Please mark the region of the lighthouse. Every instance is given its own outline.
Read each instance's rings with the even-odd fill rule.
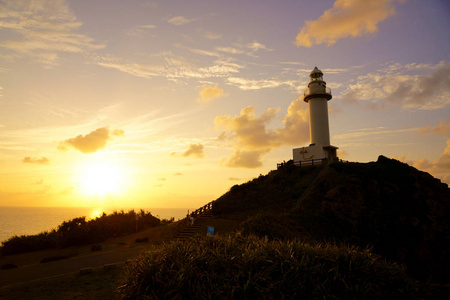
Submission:
[[[309,111],[310,146],[293,149],[293,157],[294,163],[299,164],[309,162],[314,163],[314,161],[319,162],[319,161],[329,163],[337,160],[337,154],[336,154],[338,147],[332,146],[330,143],[329,124],[328,115],[328,101],[332,99],[331,90],[326,87],[326,83],[323,79],[323,72],[316,67],[310,72],[310,81],[304,93],[304,101],[308,103]]]

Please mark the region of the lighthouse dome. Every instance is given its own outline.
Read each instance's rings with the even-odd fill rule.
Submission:
[[[311,81],[316,81],[318,80],[323,81],[323,74],[321,70],[316,67],[311,71],[310,76]]]

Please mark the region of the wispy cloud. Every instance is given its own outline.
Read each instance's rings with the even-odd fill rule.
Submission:
[[[211,32],[204,32],[203,35],[206,39],[215,40],[221,39],[223,35],[221,34],[219,34]]]
[[[131,29],[126,31],[126,34],[132,36],[140,36],[146,34],[156,28],[156,25],[139,25],[141,26],[137,26]]]
[[[433,110],[442,108],[450,104],[450,62],[443,61],[435,65],[413,65],[415,64],[403,65],[394,63],[387,67],[370,74],[358,77],[355,83],[349,84],[347,89],[342,94],[344,103],[351,104],[362,104],[371,109],[382,109],[392,105],[399,106],[406,109],[421,110]]]
[[[50,162],[50,161],[47,157],[43,157],[39,158],[32,157],[26,156],[28,157],[24,157],[22,160],[23,163],[34,164],[48,165]]]
[[[375,33],[378,29],[378,24],[394,14],[395,14],[395,8],[393,4],[397,0],[355,0],[351,1],[345,0],[336,0],[332,8],[325,11],[322,16],[313,21],[306,21],[304,26],[296,38],[296,44],[300,47],[310,47],[315,44],[320,44],[324,43],[331,45],[341,38],[352,37],[358,37],[367,34]]]
[[[257,57],[255,52],[262,50],[269,51],[273,51],[273,49],[270,49],[263,44],[255,41],[254,42],[246,44],[235,43],[233,46],[221,46],[215,47],[216,51],[228,54],[234,55],[238,55],[242,54],[253,57]]]
[[[4,35],[0,42],[0,47],[13,51],[18,54],[25,54],[35,58],[40,62],[49,66],[57,64],[59,53],[65,52],[76,53],[84,53],[91,50],[103,48],[104,45],[94,43],[93,39],[83,34],[74,32],[81,27],[82,23],[77,20],[63,0],[48,1],[42,0],[31,1],[23,0],[8,0],[0,2],[0,30],[12,32],[21,38],[11,39],[5,38],[12,35]]]
[[[156,65],[144,64],[133,62],[125,61],[116,57],[110,55],[106,56],[100,58],[96,63],[101,66],[118,70],[125,73],[138,77],[149,78],[159,76],[164,72],[164,67]]]
[[[374,128],[370,128],[355,130],[347,133],[336,135],[333,138],[336,140],[341,140],[343,141],[351,139],[356,139],[369,136],[378,135],[383,135],[396,134],[408,132],[415,132],[419,129],[417,128],[395,129],[391,129],[383,127],[378,127]]]
[[[179,26],[188,24],[196,20],[195,18],[189,19],[183,16],[177,16],[168,20],[169,23],[173,25]]]
[[[270,49],[268,48],[264,45],[258,42],[254,42],[249,44],[246,46],[255,52],[261,50],[269,51],[273,51],[273,49]]]
[[[159,55],[160,62],[154,64],[134,62],[121,59],[111,55],[102,57],[97,59],[96,64],[108,68],[112,68],[129,74],[138,77],[148,78],[157,77],[163,77],[170,80],[185,79],[194,78],[201,79],[219,77],[228,77],[235,73],[239,73],[242,66],[234,63],[230,63],[225,60],[216,60],[212,65],[201,67],[194,65],[193,63],[182,57],[176,56],[170,53],[163,53]],[[204,51],[202,55],[206,54]]]
[[[422,135],[430,133],[440,135],[450,135],[450,121],[440,121],[438,125],[436,126],[427,126],[423,128],[421,128],[418,132],[418,134]]]
[[[241,90],[257,90],[267,88],[276,88],[284,85],[292,87],[296,86],[298,83],[298,81],[292,80],[285,81],[277,79],[258,79],[260,80],[253,79],[249,79],[238,77],[230,77],[226,80],[232,85],[238,86]]]

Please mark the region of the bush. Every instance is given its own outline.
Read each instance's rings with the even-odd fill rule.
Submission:
[[[120,290],[124,299],[211,299],[217,298],[226,299],[289,299],[293,298],[302,299],[417,299],[418,294],[411,281],[406,278],[402,270],[396,264],[390,264],[366,250],[360,250],[355,247],[340,247],[323,244],[313,245],[298,241],[285,242],[279,241],[266,242],[253,236],[248,237],[238,236],[236,237],[199,237],[183,242],[175,242],[149,252],[129,263],[125,270],[126,280]]]
[[[71,220],[63,222],[57,229],[50,232],[46,232],[35,235],[23,236],[15,236],[4,242],[1,251],[1,255],[9,255],[42,250],[52,248],[64,248],[72,246],[84,245],[102,242],[111,237],[134,233],[137,230],[160,225],[161,221],[150,213],[140,210],[137,214],[133,209],[126,213],[123,211],[118,212],[116,211],[109,215],[105,214],[95,219],[87,221],[85,217],[75,218]]]

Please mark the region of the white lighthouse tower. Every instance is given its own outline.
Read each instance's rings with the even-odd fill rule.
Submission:
[[[328,114],[328,108],[327,103],[332,97],[330,89],[326,87],[326,83],[323,79],[323,72],[316,67],[310,74],[310,82],[304,93],[304,101],[308,103],[309,107],[310,147],[305,147],[293,149],[293,159],[295,164],[300,164],[308,162],[317,163],[321,161],[329,163],[337,160],[336,150],[339,148],[330,145],[330,140]]]

